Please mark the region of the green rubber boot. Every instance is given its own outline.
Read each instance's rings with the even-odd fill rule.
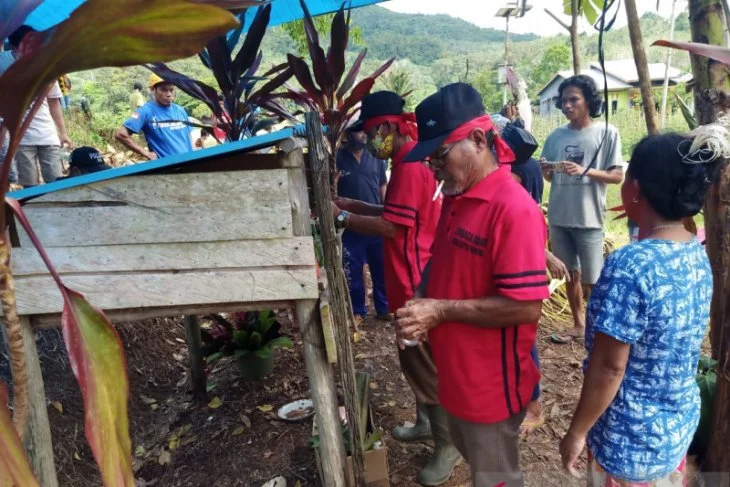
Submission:
[[[455,467],[462,461],[462,456],[456,448],[451,442],[449,433],[447,416],[445,411],[439,406],[427,406],[432,435],[435,445],[435,450],[425,467],[418,473],[417,480],[421,485],[430,486],[438,486],[446,482],[451,476]]]
[[[399,426],[393,429],[392,436],[395,440],[402,442],[413,442],[429,440],[431,439],[431,430],[428,415],[427,406],[417,402],[417,417],[415,425],[412,427]]]

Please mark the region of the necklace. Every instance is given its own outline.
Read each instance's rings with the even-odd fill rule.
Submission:
[[[679,228],[684,228],[684,225],[680,223],[681,224],[673,224],[659,225],[652,228],[651,233],[653,233],[658,230],[662,229]]]

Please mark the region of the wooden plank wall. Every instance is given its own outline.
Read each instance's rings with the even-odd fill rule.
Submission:
[[[67,285],[88,296],[94,304],[114,315],[115,310],[155,309],[157,313],[169,308],[169,315],[198,306],[206,309],[227,303],[284,302],[318,297],[313,244],[311,237],[294,237],[287,168],[262,170],[241,170],[142,175],[102,182],[45,195],[23,205],[27,216]],[[20,226],[16,225],[20,247],[13,249],[13,267],[19,315],[47,315],[62,312],[62,300],[39,255]],[[294,151],[287,158],[301,157],[301,151]]]

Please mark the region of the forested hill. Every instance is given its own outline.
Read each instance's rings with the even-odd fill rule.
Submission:
[[[503,43],[505,36],[504,31],[487,28],[482,28],[463,20],[445,15],[432,15],[396,13],[379,6],[372,6],[353,11],[353,23],[362,30],[364,41],[368,48],[370,54],[379,59],[384,59],[394,55],[400,58],[407,58],[416,64],[429,64],[436,60],[449,55],[470,53],[476,51],[490,43]],[[509,37],[514,42],[528,41],[539,38],[532,34],[526,35],[514,34]]]

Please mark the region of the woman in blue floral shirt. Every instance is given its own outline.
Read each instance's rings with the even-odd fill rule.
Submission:
[[[712,288],[712,273],[704,248],[682,225],[682,218],[695,216],[702,206],[706,192],[718,171],[718,158],[703,145],[699,137],[694,141],[678,134],[665,134],[644,138],[634,150],[621,193],[628,217],[639,223],[639,241],[613,252],[606,261],[587,308],[585,379],[580,399],[569,430],[559,446],[565,469],[577,476],[576,463],[587,442],[589,456],[589,485],[610,487],[640,485],[683,486],[686,453],[699,421],[700,398],[695,376],[701,345],[708,322]],[[719,137],[721,144],[712,147],[730,147],[727,137]]]

